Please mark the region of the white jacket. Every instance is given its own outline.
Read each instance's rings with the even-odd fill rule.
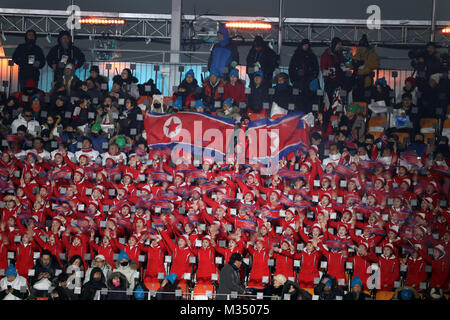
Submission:
[[[134,290],[135,284],[135,275],[139,274],[135,271],[136,270],[131,269],[129,265],[125,267],[124,267],[120,265],[115,269],[112,271],[117,272],[119,272],[123,274],[126,278],[127,279],[129,284],[129,288],[127,289]]]
[[[35,138],[40,131],[40,126],[39,122],[35,120],[31,120],[27,122],[20,113],[17,118],[12,122],[11,126],[12,134],[17,134],[17,128],[23,125],[27,128],[27,132],[33,136]]]
[[[6,276],[0,280],[0,290],[3,291],[7,289],[8,285],[12,287],[13,289],[18,290],[20,291],[22,287],[26,287],[28,291],[28,288],[27,283],[25,278],[21,276],[17,275],[14,281],[10,282],[8,281]],[[11,293],[8,293],[3,300],[23,300],[15,296]]]

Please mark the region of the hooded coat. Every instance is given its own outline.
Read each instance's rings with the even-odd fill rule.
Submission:
[[[102,271],[100,268],[94,267],[90,275],[90,279],[87,283],[83,285],[80,299],[83,300],[94,300],[94,299],[96,295],[97,291],[107,287],[106,282],[106,280]],[[94,278],[94,274],[98,272],[102,273],[101,274],[101,276],[100,280],[95,280]],[[100,300],[105,300],[104,295],[100,295]]]
[[[219,77],[223,78],[224,74],[222,70],[225,67],[230,67],[231,62],[235,61],[239,64],[239,54],[236,46],[232,44],[229,38],[228,30],[224,27],[221,27],[218,32],[222,34],[223,38],[220,42],[215,44],[211,52],[208,63],[208,70],[212,73],[216,73]]]
[[[74,71],[80,67],[84,65],[85,60],[85,56],[81,50],[77,47],[73,45],[71,36],[68,31],[61,31],[58,37],[58,44],[51,48],[46,58],[47,62],[50,67],[56,65],[55,75],[55,79],[62,76],[65,65],[72,64]],[[67,48],[64,48],[61,43],[61,38],[66,35],[70,40]],[[64,64],[63,61],[67,61]]]
[[[273,73],[278,66],[277,56],[274,50],[273,51],[259,35],[255,39],[255,43],[250,50],[247,56],[246,62],[247,68],[247,73],[251,81],[253,78],[253,73],[250,72],[251,68],[254,68],[255,64],[259,63],[264,76],[265,83],[271,83],[273,75]],[[258,43],[262,48],[259,52],[254,48]]]
[[[12,58],[14,62],[19,66],[19,81],[24,84],[25,80],[29,79],[33,79],[37,83],[39,82],[40,72],[39,70],[43,68],[46,63],[44,54],[41,48],[37,45],[35,40],[27,40],[26,35],[29,32],[33,32],[36,40],[36,31],[29,29],[25,34],[25,43],[18,45],[13,54]]]
[[[118,272],[113,272],[110,276],[107,282],[108,292],[107,297],[106,295],[106,300],[130,300],[131,296],[127,294],[128,281],[124,275],[122,273]],[[117,288],[112,281],[115,276],[118,276],[120,280],[120,284]]]
[[[300,44],[294,53],[290,61],[289,68],[289,77],[295,88],[306,89],[311,81],[318,76],[319,70],[319,66],[317,56],[313,52],[310,47],[305,51],[301,48],[305,44],[310,44],[305,38]]]

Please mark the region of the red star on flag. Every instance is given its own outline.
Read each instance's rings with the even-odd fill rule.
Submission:
[[[166,126],[168,129],[167,137],[168,136],[170,136],[172,132],[176,133],[176,129],[178,128],[179,124],[175,123],[174,119],[172,119],[174,118],[170,119],[169,125],[168,123]]]

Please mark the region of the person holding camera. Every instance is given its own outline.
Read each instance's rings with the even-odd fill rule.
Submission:
[[[344,78],[344,74],[345,64],[344,65],[345,58],[341,48],[343,44],[341,39],[337,37],[332,39],[330,47],[325,50],[321,56],[320,63],[320,68],[322,72],[324,81],[325,90],[327,94],[330,101],[333,101],[334,95],[335,90],[339,87],[343,87]]]
[[[366,35],[364,34],[360,40],[355,54],[352,59],[350,66],[354,73],[353,96],[354,101],[364,101],[369,102],[369,97],[365,97],[365,90],[373,85],[374,70],[379,68],[379,58],[375,51],[375,48],[369,44],[368,40]]]

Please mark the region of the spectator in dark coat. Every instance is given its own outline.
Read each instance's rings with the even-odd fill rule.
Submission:
[[[128,282],[126,278],[122,273],[118,272],[113,272],[107,282],[108,292],[107,297],[106,295],[106,300],[129,300],[131,299],[131,295],[127,295]]]
[[[184,87],[185,86],[187,94],[195,93],[197,89],[199,87],[197,79],[195,79],[195,75],[193,69],[191,69],[186,72],[185,77],[181,83]]]
[[[356,301],[365,300],[371,300],[371,297],[362,291],[362,283],[358,276],[355,275],[351,283],[351,292],[350,292],[344,296],[343,300],[358,300]]]
[[[262,70],[264,77],[264,81],[266,85],[271,85],[274,71],[278,66],[278,61],[276,53],[266,43],[261,36],[256,36],[254,39],[253,45],[249,52],[247,56],[246,62],[247,68],[247,73],[251,82],[253,81],[253,77],[257,71]]]
[[[290,104],[294,103],[293,99],[292,88],[289,83],[289,76],[285,73],[281,72],[274,79],[275,84],[274,87],[275,91],[272,97],[272,102],[278,103],[278,106],[287,110],[288,110]]]
[[[265,103],[270,104],[270,98],[268,92],[269,87],[263,83],[264,76],[263,73],[260,69],[259,71],[255,73],[253,80],[250,84],[250,89],[251,91],[247,98],[247,113],[251,112],[252,113],[260,113],[263,109]]]
[[[210,112],[214,112],[216,109],[215,101],[219,101],[219,102],[223,101],[224,89],[224,84],[220,77],[218,72],[212,71],[210,75],[202,84],[203,88],[203,93],[202,100],[204,105]],[[220,108],[221,106],[216,107]]]
[[[310,84],[313,79],[317,78],[319,71],[318,59],[311,49],[309,39],[303,39],[292,56],[289,66],[289,77],[293,85],[293,88],[299,89],[299,95],[295,98],[297,107],[304,112],[309,112],[311,109],[315,94],[310,88]]]
[[[237,49],[235,45],[230,42],[228,31],[225,27],[221,27],[218,31],[219,42],[215,44],[211,52],[208,63],[208,70],[212,73],[216,73],[221,78],[225,78],[225,74],[222,69],[226,67],[231,68],[235,68],[239,61],[239,54]]]
[[[47,55],[46,59],[48,64],[54,71],[54,80],[56,81],[61,79],[63,74],[64,69],[67,64],[72,64],[74,71],[83,66],[85,61],[85,57],[82,51],[77,47],[73,45],[71,36],[69,31],[61,31],[58,37],[58,44],[51,49]]]
[[[426,77],[428,80],[430,76],[437,73],[441,73],[442,71],[442,66],[439,52],[436,49],[436,44],[433,42],[429,42],[426,47],[426,51],[423,58],[424,58]]]
[[[97,291],[98,291],[104,288],[107,288],[106,281],[103,273],[101,269],[97,267],[96,267],[92,269],[89,281],[83,285],[80,299],[83,300],[94,300],[96,297]],[[100,300],[104,300],[105,299],[105,295],[100,294]]]
[[[108,79],[105,77],[101,75],[100,76],[99,66],[93,65],[92,65],[90,69],[90,75],[87,80],[85,81],[90,80],[94,83],[98,90],[100,90],[104,92],[107,92],[108,88]],[[105,83],[106,87],[104,85],[102,89],[102,87]]]
[[[30,280],[32,286],[41,279],[46,278],[52,281],[55,276],[57,267],[59,269],[56,259],[51,253],[51,252],[47,250],[43,250],[41,254],[39,259],[37,259],[34,268],[35,272],[35,276]]]
[[[78,127],[84,126],[95,120],[95,115],[96,110],[93,107],[90,102],[90,97],[87,95],[83,95],[77,103],[79,105],[75,107],[75,108],[72,115],[72,122],[73,126]]]
[[[320,282],[314,288],[314,293],[319,296],[319,300],[336,300],[336,297],[343,297],[343,290],[339,287],[337,285],[336,278],[326,274],[322,278]]]
[[[285,275],[279,274],[274,277],[274,281],[272,285],[266,287],[263,292],[264,296],[268,296],[272,296],[272,300],[284,300],[287,293],[289,296],[289,300],[299,300],[299,296],[303,296],[303,294],[298,286],[298,284],[286,279]],[[264,299],[269,299],[268,297]]]
[[[222,268],[220,275],[220,281],[219,286],[216,297],[216,300],[227,300],[227,296],[233,292],[235,292],[242,295],[245,291],[245,289],[241,283],[240,280],[239,270],[242,264],[243,258],[240,253],[233,253],[230,258],[229,263]]]
[[[52,292],[49,298],[52,300],[78,300],[78,295],[74,294],[73,290],[70,290],[67,286],[67,281],[69,277],[68,273],[63,272],[57,277],[55,281],[57,285],[56,286],[54,290]]]
[[[333,97],[335,89],[343,86],[344,77],[344,73],[342,69],[343,64],[345,59],[342,50],[342,40],[336,37],[332,39],[330,47],[326,49],[323,53],[321,57],[320,66],[323,76],[324,80],[325,90],[327,94],[330,101],[333,101]]]
[[[153,97],[153,95],[160,94],[161,94],[160,90],[159,90],[154,82],[154,80],[150,78],[148,81],[142,84],[138,84],[139,94],[141,96],[148,96]]]
[[[25,38],[25,43],[18,45],[13,54],[12,58],[14,62],[19,66],[19,75],[18,77],[19,81],[20,89],[23,90],[27,79],[33,79],[37,83],[39,83],[40,74],[39,70],[43,68],[46,63],[44,54],[42,50],[36,43],[36,32],[31,29],[26,31]]]
[[[132,97],[128,97],[125,101],[125,108],[119,116],[120,134],[123,134],[127,136],[134,137],[142,132],[143,128],[144,128],[143,123],[143,117],[141,109],[137,105],[136,99]],[[136,129],[135,131],[131,129]]]
[[[376,80],[375,85],[372,90],[372,94],[371,98],[375,100],[376,101],[384,101],[386,105],[387,106],[391,106],[392,102],[391,92],[393,92],[391,88],[388,86],[386,81],[384,77],[383,77]]]

